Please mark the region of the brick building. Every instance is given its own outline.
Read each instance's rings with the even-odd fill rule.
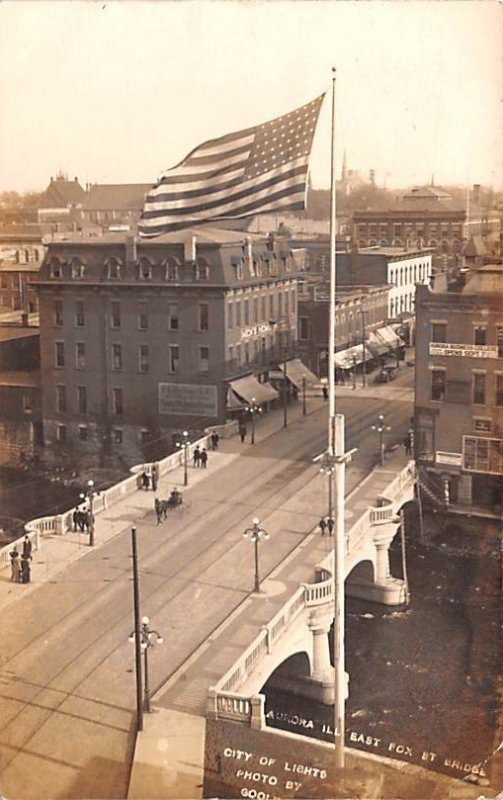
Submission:
[[[137,229],[137,224],[143,209],[146,194],[151,188],[151,184],[95,184],[90,186],[86,197],[82,205],[81,214],[82,227],[87,228],[94,225],[99,226],[105,231],[120,226],[134,233]]]
[[[278,395],[268,382],[269,370],[295,342],[297,327],[297,267],[286,239],[250,235],[203,226],[180,233],[165,234],[149,241],[111,234],[94,240],[50,243],[38,283],[40,311],[44,430],[47,444],[72,452],[122,456],[128,461],[143,461],[148,447],[171,440],[172,431],[200,427],[226,418],[228,407],[240,407],[255,398],[260,404],[270,402]]]
[[[500,515],[503,490],[503,306],[503,266],[490,264],[467,274],[465,285],[451,292],[432,292],[427,286],[418,286],[417,297],[415,435],[416,457],[426,483],[443,502],[471,511],[477,508]]]

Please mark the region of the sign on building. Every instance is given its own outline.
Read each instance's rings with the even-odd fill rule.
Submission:
[[[211,385],[166,383],[159,383],[158,390],[159,413],[163,414],[211,417],[216,417],[218,413],[217,404],[217,386]]]
[[[462,344],[444,343],[430,342],[429,347],[429,356],[453,356],[471,358],[498,358],[498,348],[494,346],[484,345]]]
[[[453,466],[457,466],[461,467],[462,463],[462,454],[443,451],[436,451],[436,463],[439,464]]]

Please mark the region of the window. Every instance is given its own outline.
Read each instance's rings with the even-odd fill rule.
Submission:
[[[264,294],[261,298],[261,320],[266,321],[267,314],[266,307],[266,297]]]
[[[240,301],[237,301],[235,305],[235,313],[236,327],[241,327],[241,305]]]
[[[55,366],[58,368],[63,368],[65,365],[65,361],[64,342],[59,341],[55,343]]]
[[[110,305],[111,311],[111,329],[119,329],[121,326],[121,305],[119,301],[112,301]]]
[[[168,345],[168,371],[171,373],[177,373],[179,366],[179,345]]]
[[[229,345],[228,348],[228,361],[232,364],[234,357],[234,347],[233,345]]]
[[[234,306],[232,303],[228,303],[227,307],[228,313],[227,321],[228,325],[228,329],[232,329],[234,326]]]
[[[66,396],[66,385],[56,385],[56,411],[59,413],[65,413],[67,409]]]
[[[138,276],[140,280],[152,280],[152,266],[148,259],[141,258],[138,264]]]
[[[75,365],[77,370],[81,370],[85,369],[85,342],[77,342],[75,346]]]
[[[122,388],[113,388],[113,413],[119,416],[123,415],[123,392]]]
[[[275,315],[275,299],[273,294],[269,295],[269,316],[271,320],[273,320]]]
[[[79,431],[79,440],[82,441],[87,441],[88,437],[88,430],[87,426],[80,425],[78,429]]]
[[[59,327],[63,326],[63,300],[54,300],[54,309],[53,314],[54,326]]]
[[[107,275],[108,279],[119,279],[121,276],[121,264],[117,258],[111,258],[106,262],[107,266]]]
[[[77,258],[73,258],[70,262],[70,268],[71,278],[75,280],[76,279],[80,279],[84,277],[84,265]]]
[[[148,345],[140,345],[138,350],[139,366],[139,372],[144,373],[148,372],[149,368],[149,349]]]
[[[199,371],[205,373],[209,371],[209,346],[200,346],[199,351]]]
[[[499,407],[503,407],[503,374],[496,374],[496,393],[495,404]]]
[[[254,311],[253,310],[254,318],[254,322],[258,324],[259,318],[259,298],[255,297],[253,301],[253,305]]]
[[[503,475],[503,440],[501,439],[470,436],[463,436],[463,465],[464,469],[469,471]]]
[[[62,278],[62,264],[58,258],[52,258],[50,262],[50,278]]]
[[[168,330],[178,330],[179,326],[179,308],[177,303],[170,303],[168,306]]]
[[[138,306],[138,330],[148,330],[148,320],[147,303],[141,301]]]
[[[120,344],[112,344],[112,371],[120,371],[122,368],[122,348]]]
[[[78,327],[84,327],[85,323],[84,308],[84,301],[80,300],[77,300],[75,306],[75,325]]]
[[[474,345],[486,345],[487,335],[487,328],[484,326],[475,326],[474,331]]]
[[[244,301],[244,324],[249,326],[250,322],[250,309],[249,300],[247,299],[245,300]]]
[[[173,261],[167,261],[165,267],[166,265],[165,279],[168,281],[178,281],[178,265]]]
[[[26,413],[31,413],[33,409],[32,398],[31,396],[27,394],[23,394],[23,411]]]
[[[503,327],[497,327],[497,342],[498,354],[498,358],[503,358]]]
[[[446,378],[446,374],[445,370],[435,369],[431,371],[431,399],[435,401],[443,401],[445,398]]]
[[[299,338],[302,340],[307,340],[309,337],[309,321],[308,317],[302,316],[299,319]]]
[[[209,274],[209,267],[207,263],[198,260],[196,264],[195,276],[196,280],[208,280]]]
[[[239,261],[233,264],[233,266],[235,270],[235,280],[242,280],[243,278],[243,264],[242,260]]]
[[[207,303],[199,303],[199,331],[209,331],[209,307]]]
[[[87,390],[86,386],[77,386],[77,405],[78,413],[82,415],[87,415]]]
[[[280,292],[278,292],[278,317],[282,317],[283,315],[283,294],[280,290]]]
[[[57,425],[56,434],[57,442],[62,443],[66,442],[66,425],[60,424]]]
[[[476,373],[476,371],[473,375],[473,404],[480,405],[485,405],[486,381],[486,377],[485,373]]]
[[[114,428],[113,431],[113,440],[115,444],[122,444],[123,442],[123,430],[120,428]]]

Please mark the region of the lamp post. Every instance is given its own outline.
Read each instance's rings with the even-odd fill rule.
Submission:
[[[352,360],[353,365],[352,376],[352,386],[353,390],[356,389],[356,372],[357,360],[355,355],[353,355]]]
[[[251,444],[254,445],[255,443],[255,416],[261,413],[261,408],[257,404],[255,398],[252,398],[251,405],[246,407],[246,412],[247,410],[251,417]]]
[[[362,320],[362,356],[363,360],[362,365],[362,386],[365,387],[366,385],[366,353],[365,349],[366,335],[366,325],[365,320],[366,310],[362,309],[361,308],[360,313]]]
[[[87,487],[86,491],[80,493],[80,497],[81,501],[88,500],[89,504],[89,545],[93,547],[95,542],[94,537],[95,530],[94,525],[94,498],[100,493],[94,490],[94,481],[90,478],[87,483]]]
[[[302,374],[302,391],[303,403],[302,412],[304,416],[307,414],[306,397],[306,376]]]
[[[163,637],[156,630],[149,628],[149,617],[145,616],[141,620],[141,626],[139,632],[140,649],[144,655],[144,699],[143,708],[146,713],[151,713],[148,663],[148,651],[151,646],[163,644]],[[129,636],[129,640],[132,644],[136,644],[137,640],[137,633],[134,629]]]
[[[183,450],[183,456],[184,478],[184,486],[188,486],[188,448],[190,443],[188,440],[189,435],[187,431],[183,431],[183,442],[177,442],[177,446]]]
[[[255,568],[254,585],[254,591],[258,594],[260,591],[259,559],[259,543],[262,538],[269,539],[269,534],[264,529],[260,527],[260,522],[258,518],[254,518],[252,522],[252,526],[243,532],[243,536],[251,541],[254,545]]]
[[[376,424],[371,426],[372,430],[376,431],[379,435],[379,442],[380,462],[381,466],[384,466],[385,458],[384,433],[391,430],[391,428],[384,424],[384,416],[380,413]]]
[[[288,411],[287,412],[288,399],[288,387],[287,364],[287,351],[285,346],[283,349],[283,370],[284,380],[283,403],[283,427],[287,429],[288,421],[287,417]]]

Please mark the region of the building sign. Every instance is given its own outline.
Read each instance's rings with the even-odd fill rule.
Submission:
[[[268,333],[271,329],[271,325],[268,323],[262,323],[257,325],[249,326],[241,330],[241,340],[247,339],[257,335]]]
[[[442,451],[436,451],[436,463],[441,464],[453,466],[457,466],[461,467],[462,463],[462,454]]]
[[[495,346],[482,345],[462,344],[444,343],[430,342],[429,347],[429,356],[452,356],[472,358],[498,358],[498,348]]]
[[[465,470],[472,472],[476,472],[490,474],[503,475],[503,439],[489,438],[464,435],[463,438],[463,465]]]
[[[206,417],[217,417],[217,386],[209,385],[191,384],[159,383],[158,390],[159,414],[190,415]]]

